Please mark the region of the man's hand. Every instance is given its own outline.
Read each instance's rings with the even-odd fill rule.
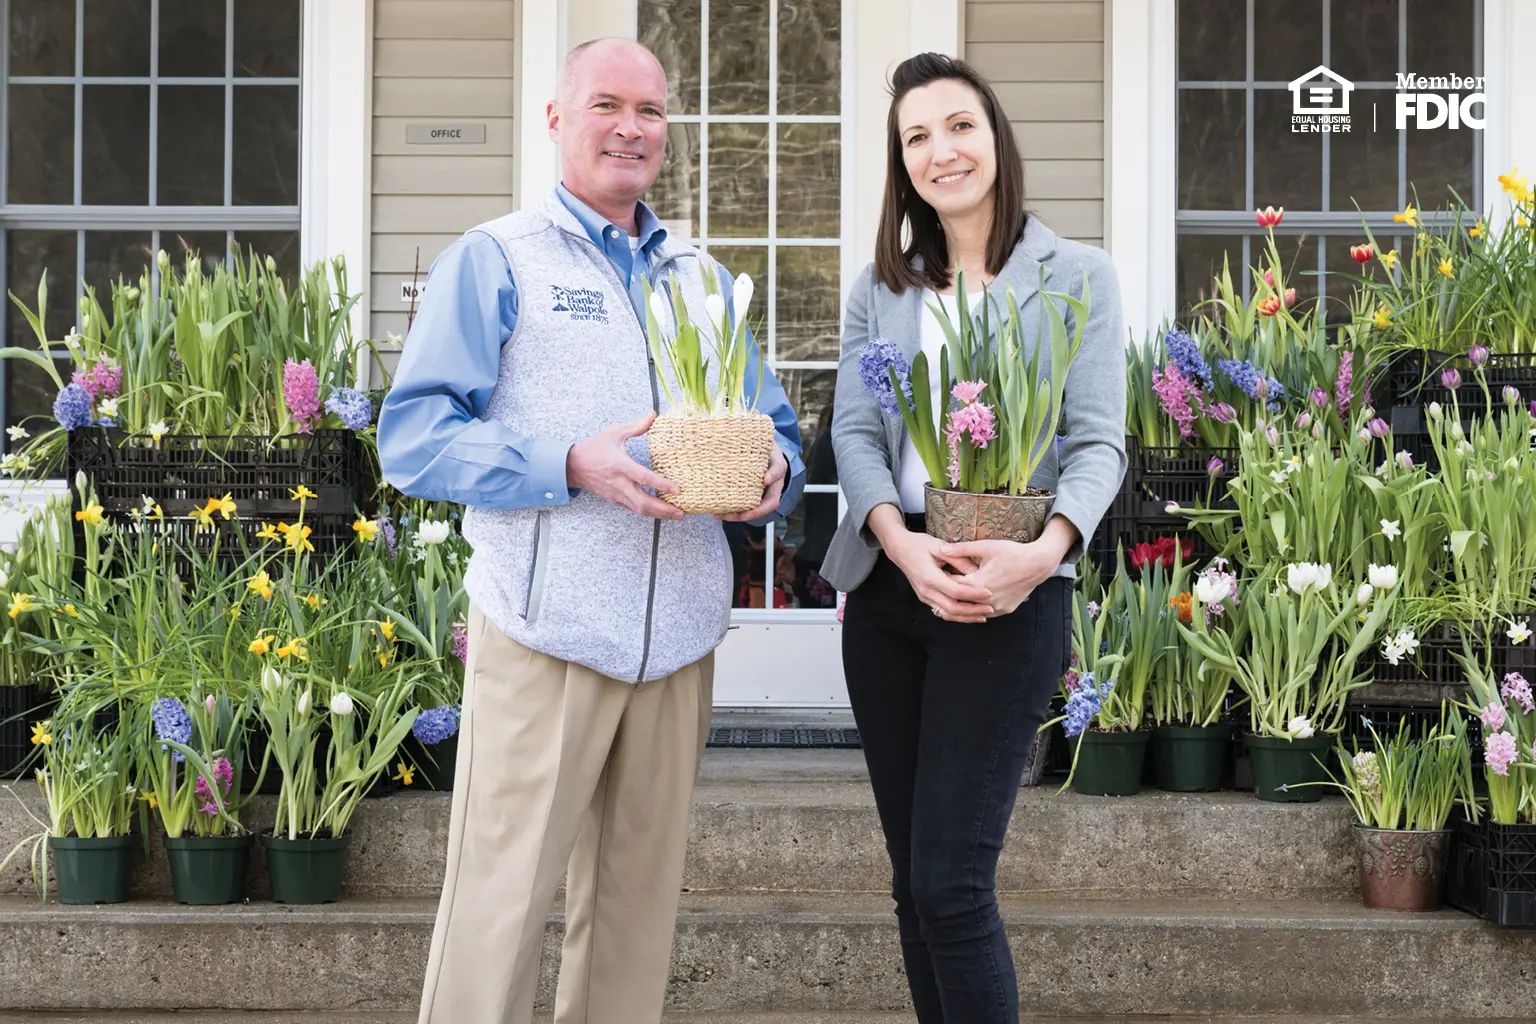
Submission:
[[[642,419],[608,428],[573,445],[566,456],[567,486],[590,492],[641,515],[661,519],[682,519],[686,515],[683,511],[647,493],[643,488],[650,488],[659,493],[677,493],[680,489],[675,483],[650,471],[632,459],[625,448],[625,440],[645,434],[657,416],[653,411]]]
[[[716,518],[724,521],[741,522],[762,518],[774,512],[777,508],[781,499],[788,472],[788,460],[783,451],[775,447],[764,480],[764,488],[763,499],[759,506],[749,511],[736,513],[717,514]]]

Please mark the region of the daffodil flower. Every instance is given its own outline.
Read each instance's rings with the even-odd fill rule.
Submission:
[[[29,432],[23,427],[19,425],[13,425],[6,428],[6,432],[11,441],[19,441],[30,437]]]
[[[318,609],[321,602],[321,597],[317,594],[311,594],[304,598],[305,603],[312,609]]]
[[[311,552],[315,550],[314,545],[307,539],[313,531],[309,526],[296,524],[286,531],[286,546],[295,551],[306,551]]]
[[[384,638],[393,642],[395,639],[395,625],[393,621],[384,620],[378,623],[380,632]]]
[[[72,617],[79,618],[79,613],[74,604],[72,603],[67,603],[62,606],[61,610]]]
[[[11,618],[15,619],[21,614],[35,610],[39,607],[35,602],[32,595],[24,593],[15,593],[12,598],[8,613]]]
[[[370,543],[374,541],[379,529],[375,521],[364,518],[360,518],[352,524],[352,528],[357,535],[359,540],[364,543]]]
[[[168,433],[168,425],[163,421],[157,421],[149,426],[149,432],[153,441],[158,442]]]
[[[83,509],[75,513],[75,520],[85,522],[93,526],[102,525],[104,509],[100,504],[93,502]]]
[[[229,491],[220,499],[214,500],[210,499],[210,510],[220,512],[226,521],[231,519],[238,511],[236,502],[232,500],[232,496]]]
[[[1379,258],[1381,262],[1390,271],[1395,270],[1399,259],[1398,250],[1394,249],[1388,252],[1381,254]]]
[[[397,771],[391,778],[400,781],[407,786],[412,785],[414,777],[414,770],[402,761],[397,763]]]
[[[1383,536],[1389,541],[1397,538],[1402,532],[1400,528],[1400,520],[1394,521],[1382,519],[1380,523]]]
[[[265,591],[270,591],[272,582],[268,574],[265,570],[261,570],[247,581],[247,586],[248,590],[258,593]]]
[[[49,745],[52,741],[52,736],[49,727],[51,724],[51,720],[34,723],[32,729],[31,742],[33,746],[40,745]]]
[[[1437,268],[1438,272],[1444,276],[1452,278],[1455,276],[1452,261],[1448,258],[1441,260]]]
[[[251,643],[248,648],[248,652],[260,655],[266,655],[271,650],[271,638],[264,635],[258,635]]]
[[[1418,211],[1412,204],[1408,204],[1402,213],[1394,214],[1393,219],[1394,223],[1403,223],[1407,224],[1411,227],[1419,227],[1418,215]]]
[[[255,536],[260,539],[269,540],[280,540],[280,535],[277,528],[272,525],[264,522],[261,529],[256,532]]]
[[[317,499],[318,495],[306,486],[301,484],[297,489],[290,489],[290,495],[292,500],[299,501],[306,499]]]
[[[1517,644],[1523,643],[1532,636],[1532,632],[1528,624],[1528,620],[1524,620],[1513,625],[1505,632],[1512,643]]]
[[[1528,190],[1530,186],[1529,179],[1519,173],[1519,169],[1516,165],[1508,173],[1499,175],[1497,179],[1503,189],[1506,193],[1519,198],[1520,194]]]
[[[1379,306],[1372,318],[1373,325],[1379,329],[1386,329],[1391,325],[1390,310],[1385,304]]]

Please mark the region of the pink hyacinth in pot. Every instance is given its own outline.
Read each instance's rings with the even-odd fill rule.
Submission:
[[[986,381],[961,381],[954,386],[951,393],[956,400],[963,403],[960,408],[950,412],[946,434],[950,455],[947,471],[950,486],[958,486],[961,474],[959,463],[960,456],[959,445],[962,438],[968,438],[974,448],[985,449],[990,441],[996,438],[996,421],[992,408],[977,400],[986,386]]]
[[[310,361],[296,362],[290,358],[284,363],[282,391],[283,399],[299,433],[310,434],[321,418],[319,395],[319,384],[316,372]]]

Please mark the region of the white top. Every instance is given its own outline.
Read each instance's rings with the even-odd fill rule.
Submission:
[[[632,257],[636,255],[641,243],[641,239],[637,236],[631,235],[627,238]]]
[[[939,380],[939,358],[946,341],[942,325],[929,303],[941,303],[954,324],[958,314],[955,296],[941,296],[929,288],[921,293],[924,312],[920,320],[921,344],[929,369],[931,394],[930,403],[935,403],[942,390],[947,394],[948,384]],[[905,439],[898,485],[902,511],[906,513],[922,513],[925,509],[923,486],[930,482],[929,474],[909,434]],[[969,292],[969,301],[973,310],[978,307],[985,293],[981,291]],[[942,445],[943,425],[942,421],[937,425]],[[941,408],[947,410],[950,403],[946,401]],[[947,487],[947,480],[940,480],[939,484]]]

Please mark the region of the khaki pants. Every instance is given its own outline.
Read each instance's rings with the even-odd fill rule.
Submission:
[[[636,686],[523,648],[472,607],[468,620],[469,648],[445,879],[430,951],[419,1024],[531,1024],[546,920],[567,862],[566,928],[554,1019],[557,1024],[642,1024],[660,1021],[686,851],[689,811],[698,766],[706,742],[712,704],[713,654],[665,678]]]

